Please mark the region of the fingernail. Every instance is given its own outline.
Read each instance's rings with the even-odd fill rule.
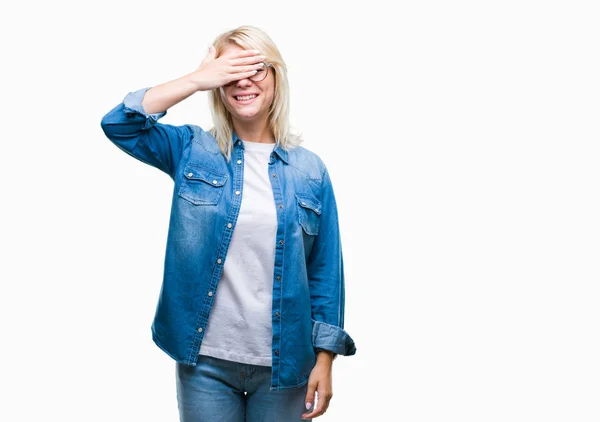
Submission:
[[[311,408],[312,404],[311,406],[311,403],[307,402],[306,405],[305,404],[307,410]]]

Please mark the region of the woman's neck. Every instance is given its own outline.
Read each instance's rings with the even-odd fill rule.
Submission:
[[[247,142],[268,143],[275,143],[274,137],[266,121],[256,122],[252,122],[234,121],[233,123],[234,129],[238,137]]]

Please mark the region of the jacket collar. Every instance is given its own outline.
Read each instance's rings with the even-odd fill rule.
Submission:
[[[288,163],[288,152],[282,148],[281,147],[278,142],[276,142],[273,150],[287,165]],[[233,130],[233,141],[234,147],[239,145],[242,148],[244,148],[243,145],[241,138],[239,138],[237,134]]]

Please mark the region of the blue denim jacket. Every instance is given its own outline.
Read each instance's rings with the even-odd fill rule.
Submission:
[[[224,264],[243,196],[244,145],[234,133],[232,160],[227,163],[212,134],[193,124],[175,126],[156,122],[167,113],[147,114],[140,103],[149,87],[126,94],[125,99],[102,118],[101,126],[106,136],[118,147],[131,156],[168,174],[174,182],[162,286],[151,329],[153,342],[179,363],[195,366]],[[268,167],[277,213],[277,225],[273,282],[272,315],[272,362],[271,391],[298,387],[307,383],[309,375],[316,362],[316,351],[320,349],[332,351],[335,355],[355,355],[356,348],[353,340],[344,329],[344,272],[336,202],[329,174],[322,160],[314,153],[300,146],[286,150],[275,144]]]

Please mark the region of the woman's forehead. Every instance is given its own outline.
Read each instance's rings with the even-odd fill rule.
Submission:
[[[246,50],[246,49],[234,43],[229,43],[224,46],[224,47],[221,54],[223,55],[240,52],[241,51]]]

